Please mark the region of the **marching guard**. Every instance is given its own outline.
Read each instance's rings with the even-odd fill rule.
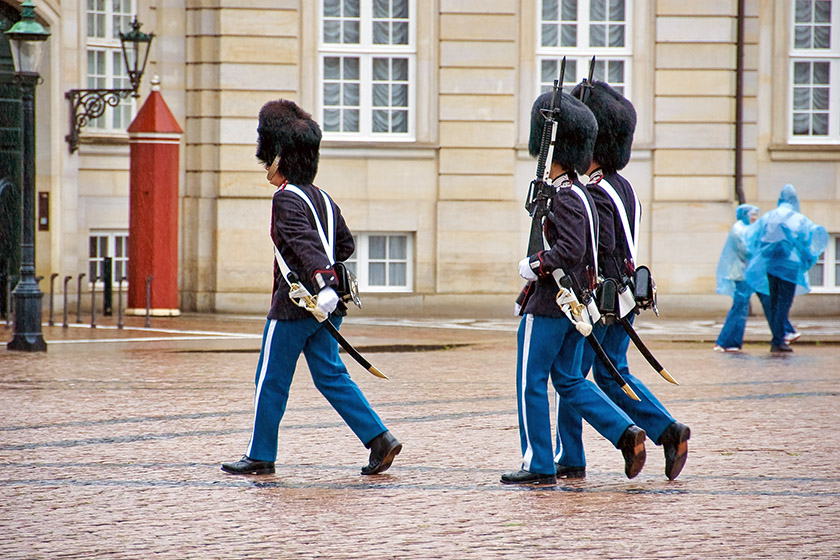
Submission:
[[[529,152],[538,159],[538,179],[541,187],[546,187],[546,214],[533,223],[542,240],[540,249],[531,253],[519,263],[519,273],[528,283],[517,301],[522,317],[519,325],[516,376],[517,401],[522,460],[521,470],[503,474],[500,481],[505,484],[547,485],[556,483],[556,478],[547,387],[550,378],[563,403],[588,421],[600,433],[621,450],[625,460],[625,474],[631,478],[637,475],[645,461],[644,432],[592,382],[583,378],[581,366],[586,325],[582,319],[580,297],[594,287],[595,236],[597,231],[597,217],[592,200],[578,179],[577,172],[587,170],[597,132],[597,123],[591,111],[577,99],[559,91],[555,82],[555,91],[539,95],[532,107]],[[554,132],[545,132],[550,124]],[[539,168],[544,165],[544,179]],[[550,149],[546,141],[550,137]]]
[[[642,382],[630,373],[626,355],[629,345],[633,319],[638,311],[633,304],[618,303],[619,292],[632,293],[641,205],[630,183],[618,173],[629,162],[637,115],[632,104],[605,82],[585,80],[573,89],[572,96],[583,99],[598,121],[598,132],[588,173],[590,179],[587,189],[596,201],[601,225],[599,232],[599,265],[604,284],[613,280],[618,289],[609,292],[611,300],[605,305],[614,313],[604,313],[602,321],[595,324],[593,331],[607,355],[640,399],[629,398],[610,378],[603,363],[597,360],[589,347],[584,348],[581,370],[584,376],[592,368],[594,381],[657,445],[662,445],[665,456],[665,476],[673,481],[685,465],[690,428],[677,421]],[[557,406],[557,447],[561,450],[556,459],[557,476],[569,478],[585,478],[585,456],[582,441],[582,425],[580,415],[571,407]]]
[[[378,474],[389,468],[402,446],[386,428],[348,372],[339,356],[338,339],[347,344],[337,331],[346,312],[345,302],[355,295],[341,263],[354,253],[354,240],[338,206],[325,191],[313,185],[318,166],[321,129],[311,116],[290,100],[266,102],[259,114],[257,159],[265,166],[269,183],[278,188],[273,196],[270,234],[275,247],[274,277],[271,307],[268,314],[255,379],[254,420],[251,438],[245,455],[238,461],[222,464],[222,471],[233,474],[254,475],[275,473],[279,424],[284,414],[292,380],[300,354],[304,354],[315,385],[370,452],[369,462],[360,472],[364,475]],[[377,369],[367,366],[370,372],[383,378]]]

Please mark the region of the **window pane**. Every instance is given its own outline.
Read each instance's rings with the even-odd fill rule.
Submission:
[[[796,0],[795,17],[795,22],[811,22],[811,8],[812,0]]]
[[[557,46],[558,42],[557,33],[557,25],[553,24],[542,24],[541,42],[542,46]]]
[[[543,0],[542,5],[542,21],[558,21],[558,0]]]
[[[324,14],[325,17],[340,17],[341,14],[340,9],[340,0],[323,0]]]
[[[558,75],[558,64],[556,60],[543,60],[541,63],[541,82],[546,83],[553,83],[553,81]]]
[[[374,259],[386,259],[386,236],[376,235],[369,236],[369,258]]]
[[[390,44],[390,26],[388,22],[375,21],[373,24],[373,44]]]
[[[358,44],[360,39],[359,23],[356,21],[346,21],[344,24],[344,31],[343,42],[346,44]]]
[[[385,263],[380,262],[378,263],[369,263],[368,269],[369,273],[369,277],[368,281],[371,286],[386,286],[386,267]]]
[[[822,136],[828,135],[828,131],[829,119],[827,113],[814,113],[812,123],[813,123],[812,134]]]
[[[390,263],[388,273],[388,286],[406,286],[406,263]]]
[[[795,48],[799,48],[806,49],[811,47],[811,26],[796,26],[794,36],[795,36],[794,43]]]
[[[349,106],[359,106],[360,102],[360,94],[359,96],[360,87],[358,83],[351,83],[344,86],[344,94],[343,99],[344,105]]]
[[[336,109],[324,109],[324,121],[323,126],[326,131],[340,131],[340,111]]]
[[[813,88],[813,104],[812,108],[816,110],[823,110],[828,111],[829,107],[829,88]]]
[[[610,47],[623,47],[625,39],[624,36],[624,30],[625,30],[623,25],[609,25]]]
[[[561,19],[564,21],[577,21],[577,14],[578,4],[577,0],[563,0],[562,5],[562,10]]]
[[[391,105],[395,107],[408,107],[408,86],[403,84],[394,84],[392,87],[392,92]]]
[[[573,47],[577,46],[577,25],[568,24],[564,24],[560,27],[562,27],[561,39],[561,46],[568,47]]]
[[[831,23],[831,0],[817,0],[814,4],[814,21],[820,23]]]
[[[813,65],[813,81],[812,83],[816,84],[829,85],[829,75],[830,63],[826,62],[814,62]]]
[[[610,5],[610,21],[625,21],[625,4],[624,0],[611,0]]]
[[[390,16],[389,9],[389,0],[373,0],[373,18],[387,18]]]
[[[602,25],[590,25],[590,47],[605,47],[605,42],[606,26]]]
[[[374,133],[385,133],[389,132],[388,111],[384,110],[373,110],[372,113],[372,125]]]
[[[323,23],[323,41],[326,43],[340,43],[340,21],[336,20],[325,20]]]
[[[333,82],[329,82],[324,84],[324,104],[331,106],[339,105],[340,101],[340,84]]]
[[[372,72],[374,81],[388,81],[390,72],[389,65],[389,58],[374,58],[373,61]]]
[[[372,103],[374,107],[385,107],[389,106],[389,86],[386,84],[373,84],[372,94]]]
[[[343,59],[344,66],[343,67],[343,78],[346,80],[357,80],[360,78],[359,67],[359,59],[354,57],[348,57]]]
[[[814,29],[814,41],[813,48],[819,48],[826,49],[830,48],[830,27],[824,26],[816,26]]]
[[[340,59],[337,57],[324,57],[324,79],[340,79]]]
[[[606,9],[605,0],[591,0],[590,5],[590,19],[593,21],[606,21]]]
[[[824,266],[821,262],[813,266],[808,272],[809,276],[809,281],[812,286],[824,286],[823,276],[823,272]]]
[[[609,61],[608,65],[609,73],[608,83],[613,84],[624,84],[624,61]]]
[[[409,41],[409,24],[406,22],[396,22],[392,24],[392,44],[401,45],[407,45]]]
[[[408,133],[408,111],[398,111],[392,111],[392,132],[399,133]]]
[[[408,19],[409,15],[409,0],[392,0],[392,17],[400,19]]]
[[[407,238],[404,236],[389,236],[389,259],[407,259]]]
[[[395,58],[391,59],[392,73],[392,79],[398,81],[408,81],[408,59],[404,58]]]
[[[344,113],[344,117],[343,122],[344,126],[344,130],[348,132],[359,132],[359,110],[346,110]]]
[[[794,62],[794,84],[810,84],[810,62]]]
[[[810,130],[809,123],[810,119],[808,113],[794,113],[793,118],[793,131],[794,135],[805,135],[809,134]]]

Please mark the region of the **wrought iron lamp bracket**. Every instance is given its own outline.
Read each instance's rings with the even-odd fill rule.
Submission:
[[[108,106],[116,107],[122,99],[126,99],[129,95],[138,96],[136,89],[126,88],[124,89],[74,89],[66,92],[65,97],[69,100],[70,108],[70,132],[65,138],[69,145],[70,154],[75,152],[78,148],[80,130],[91,121],[103,115]]]

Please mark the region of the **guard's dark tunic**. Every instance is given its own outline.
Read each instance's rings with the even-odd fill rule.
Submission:
[[[545,219],[544,232],[549,248],[529,256],[531,263],[539,262],[539,267],[531,266],[538,277],[537,281],[529,282],[524,291],[525,297],[520,313],[552,317],[566,317],[555,301],[559,288],[551,272],[559,268],[572,277],[574,290],[580,299],[583,291],[593,290],[595,276],[589,216],[581,198],[571,189],[572,185],[579,187],[588,200],[596,230],[598,226],[598,218],[595,202],[574,173],[567,173],[554,179],[555,194],[552,199],[549,213]]]
[[[273,195],[272,210],[271,237],[289,268],[298,275],[308,290],[315,296],[324,286],[337,287],[337,280],[316,228],[315,218],[306,202],[296,194],[281,187]],[[304,319],[312,316],[309,312],[295,305],[289,297],[289,286],[282,276],[276,260],[274,266],[274,277],[271,308],[266,318],[280,320]],[[353,254],[355,247],[352,235],[344,220],[338,205],[330,198],[333,211],[335,237],[334,246],[336,262],[345,260]],[[315,185],[297,185],[308,197],[317,211],[324,233],[328,232],[326,204],[320,191]],[[346,315],[346,308],[340,300],[334,314]]]
[[[601,186],[601,179],[606,180],[613,187],[623,204],[627,217],[630,230],[634,238],[637,234],[635,230],[636,196],[630,183],[622,176],[615,172],[605,174],[599,169],[590,174],[590,182],[587,187],[596,199],[596,205],[598,200],[607,200],[609,207],[601,203],[598,207],[601,223],[599,231],[599,265],[601,274],[606,278],[613,278],[619,280],[632,276],[635,265],[629,250],[624,228],[619,211],[612,199]],[[606,237],[612,238],[612,249],[601,241]]]

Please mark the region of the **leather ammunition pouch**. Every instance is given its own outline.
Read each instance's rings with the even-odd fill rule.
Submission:
[[[358,291],[358,283],[354,273],[342,262],[336,262],[333,266],[338,284],[336,291],[339,297],[345,304],[352,301],[357,307],[361,308],[361,302]]]
[[[615,323],[619,318],[619,304],[618,299],[619,285],[616,279],[608,278],[602,281],[596,293],[596,300],[598,308],[601,314],[601,319],[604,325]]]
[[[633,276],[633,293],[637,306],[641,309],[653,309],[658,316],[656,298],[656,286],[651,273],[648,267],[642,265],[635,268]]]

